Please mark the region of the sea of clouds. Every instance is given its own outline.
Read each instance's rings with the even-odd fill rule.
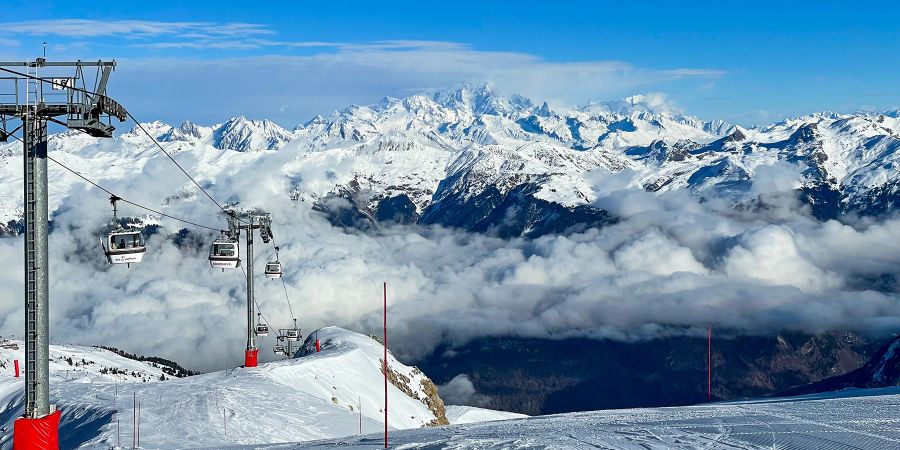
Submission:
[[[900,269],[900,221],[895,217],[877,219],[850,217],[824,222],[814,219],[793,191],[800,169],[778,165],[756,172],[754,182],[758,200],[736,208],[728,200],[693,196],[681,191],[658,196],[632,187],[632,173],[591,173],[598,198],[595,204],[613,213],[618,222],[600,229],[529,239],[508,239],[435,226],[393,225],[363,231],[334,227],[307,202],[291,201],[280,186],[288,181],[269,176],[287,155],[275,157],[253,174],[224,171],[210,188],[215,197],[271,211],[291,309],[280,282],[256,276],[257,297],[262,313],[274,329],[291,326],[290,308],[306,333],[322,326],[337,325],[367,333],[381,333],[383,281],[388,284],[391,349],[410,360],[426,354],[441,342],[460,344],[477,337],[509,335],[549,338],[584,336],[629,340],[665,335],[704,332],[707,325],[751,335],[790,330],[813,332],[840,329],[888,335],[900,328],[900,299],[896,276]],[[169,358],[193,369],[210,370],[242,363],[245,334],[245,280],[240,270],[211,270],[206,260],[208,244],[216,233],[195,229],[176,239],[181,223],[162,218],[162,231],[147,237],[149,249],[142,263],[131,268],[107,266],[98,247],[98,230],[109,218],[109,206],[104,193],[76,185],[55,212],[51,245],[51,333],[55,342],[115,346],[132,352]],[[0,334],[22,336],[22,239],[0,239],[0,318]],[[107,181],[112,189],[153,205],[170,195],[179,183],[160,183],[180,176],[164,158],[153,158],[142,168],[144,176]],[[166,212],[223,226],[215,207],[195,192],[186,199],[171,200]],[[275,256],[271,246],[257,245],[256,267]],[[263,359],[272,359],[272,335],[260,341]],[[190,170],[199,168],[187,155],[182,160]],[[124,214],[139,215],[122,205]],[[311,172],[299,178],[317,179]]]

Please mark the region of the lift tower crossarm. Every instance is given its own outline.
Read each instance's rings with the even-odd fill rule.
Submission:
[[[120,104],[106,95],[106,88],[110,74],[116,65],[115,61],[88,61],[54,62],[39,58],[33,61],[17,62],[0,62],[0,70],[19,75],[0,78],[0,82],[12,81],[12,93],[0,91],[4,95],[0,101],[0,114],[17,115],[25,114],[28,92],[22,95],[20,85],[20,80],[27,91],[32,84],[35,88],[35,102],[31,107],[34,112],[39,111],[41,116],[48,117],[67,115],[66,127],[79,130],[95,137],[111,137],[114,129],[110,121],[115,118],[122,122],[127,119],[127,112]],[[70,67],[75,69],[74,76],[60,77],[37,77],[38,68],[63,68]],[[92,91],[86,89],[84,67],[98,67],[98,72]],[[54,91],[64,91],[65,98],[45,98],[44,84],[51,86]],[[2,67],[28,67],[34,74],[20,74]],[[80,80],[82,87],[75,86]]]
[[[33,61],[4,62],[0,62],[0,66],[11,67],[73,67],[77,66],[96,67],[116,67],[116,61],[73,61],[69,62],[51,61],[47,61],[42,58],[38,58]]]

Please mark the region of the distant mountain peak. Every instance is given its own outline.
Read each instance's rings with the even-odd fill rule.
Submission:
[[[603,113],[627,115],[642,113],[665,114],[679,114],[679,112],[668,100],[664,95],[656,93],[649,93],[647,94],[636,94],[620,100],[595,101],[589,103],[581,108],[582,111],[597,113]]]
[[[456,89],[430,91],[429,95],[432,100],[447,108],[467,111],[477,115],[511,115],[531,110],[535,107],[531,100],[524,96],[516,94],[506,96],[499,94],[491,84],[466,84]]]
[[[243,116],[239,116],[230,119],[216,129],[213,133],[212,145],[217,148],[244,151],[272,150],[292,139],[292,134],[276,124],[268,120],[250,120]]]

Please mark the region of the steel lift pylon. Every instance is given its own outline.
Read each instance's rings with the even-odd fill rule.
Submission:
[[[247,299],[247,342],[245,352],[245,367],[256,367],[258,363],[258,348],[256,342],[255,320],[256,316],[254,294],[254,254],[253,250],[254,240],[254,230],[258,230],[261,238],[265,244],[272,241],[271,220],[270,214],[264,213],[252,213],[245,215],[241,220],[235,212],[227,218],[231,236],[238,236],[241,231],[246,231],[246,239],[247,251],[246,255]]]
[[[35,61],[15,62],[0,62],[0,67],[19,72],[8,77],[0,72],[0,141],[6,141],[18,131],[22,131],[24,170],[25,349],[25,413],[14,423],[13,450],[57,450],[60,413],[49,401],[49,338],[48,177],[47,172],[48,122],[83,131],[95,137],[113,137],[112,117],[124,122],[127,115],[123,107],[106,95],[106,84],[115,65],[115,61],[73,62],[50,62],[38,57]],[[89,68],[97,70],[92,85],[86,85],[85,72]],[[10,119],[19,119],[22,125],[11,130]]]

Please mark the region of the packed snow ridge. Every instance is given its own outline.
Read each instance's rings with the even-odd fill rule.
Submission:
[[[107,350],[90,347],[51,345],[51,401],[63,412],[60,433],[62,449],[128,447],[136,433],[132,426],[134,401],[140,402],[140,448],[220,448],[227,445],[290,442],[340,437],[383,430],[384,417],[383,346],[374,338],[330,326],[314,332],[294,358],[261,365],[253,369],[236,368],[184,378],[171,378],[157,365],[125,358]],[[418,369],[401,364],[389,353],[389,399],[388,422],[391,429],[406,429],[449,424],[445,409],[433,383]],[[0,345],[0,449],[11,448],[12,422],[23,413],[24,380],[13,376],[13,360],[24,361],[23,346],[19,341],[2,341]],[[467,408],[452,410],[451,417],[463,423],[519,416],[514,414]],[[321,352],[315,352],[315,335],[321,341]]]

